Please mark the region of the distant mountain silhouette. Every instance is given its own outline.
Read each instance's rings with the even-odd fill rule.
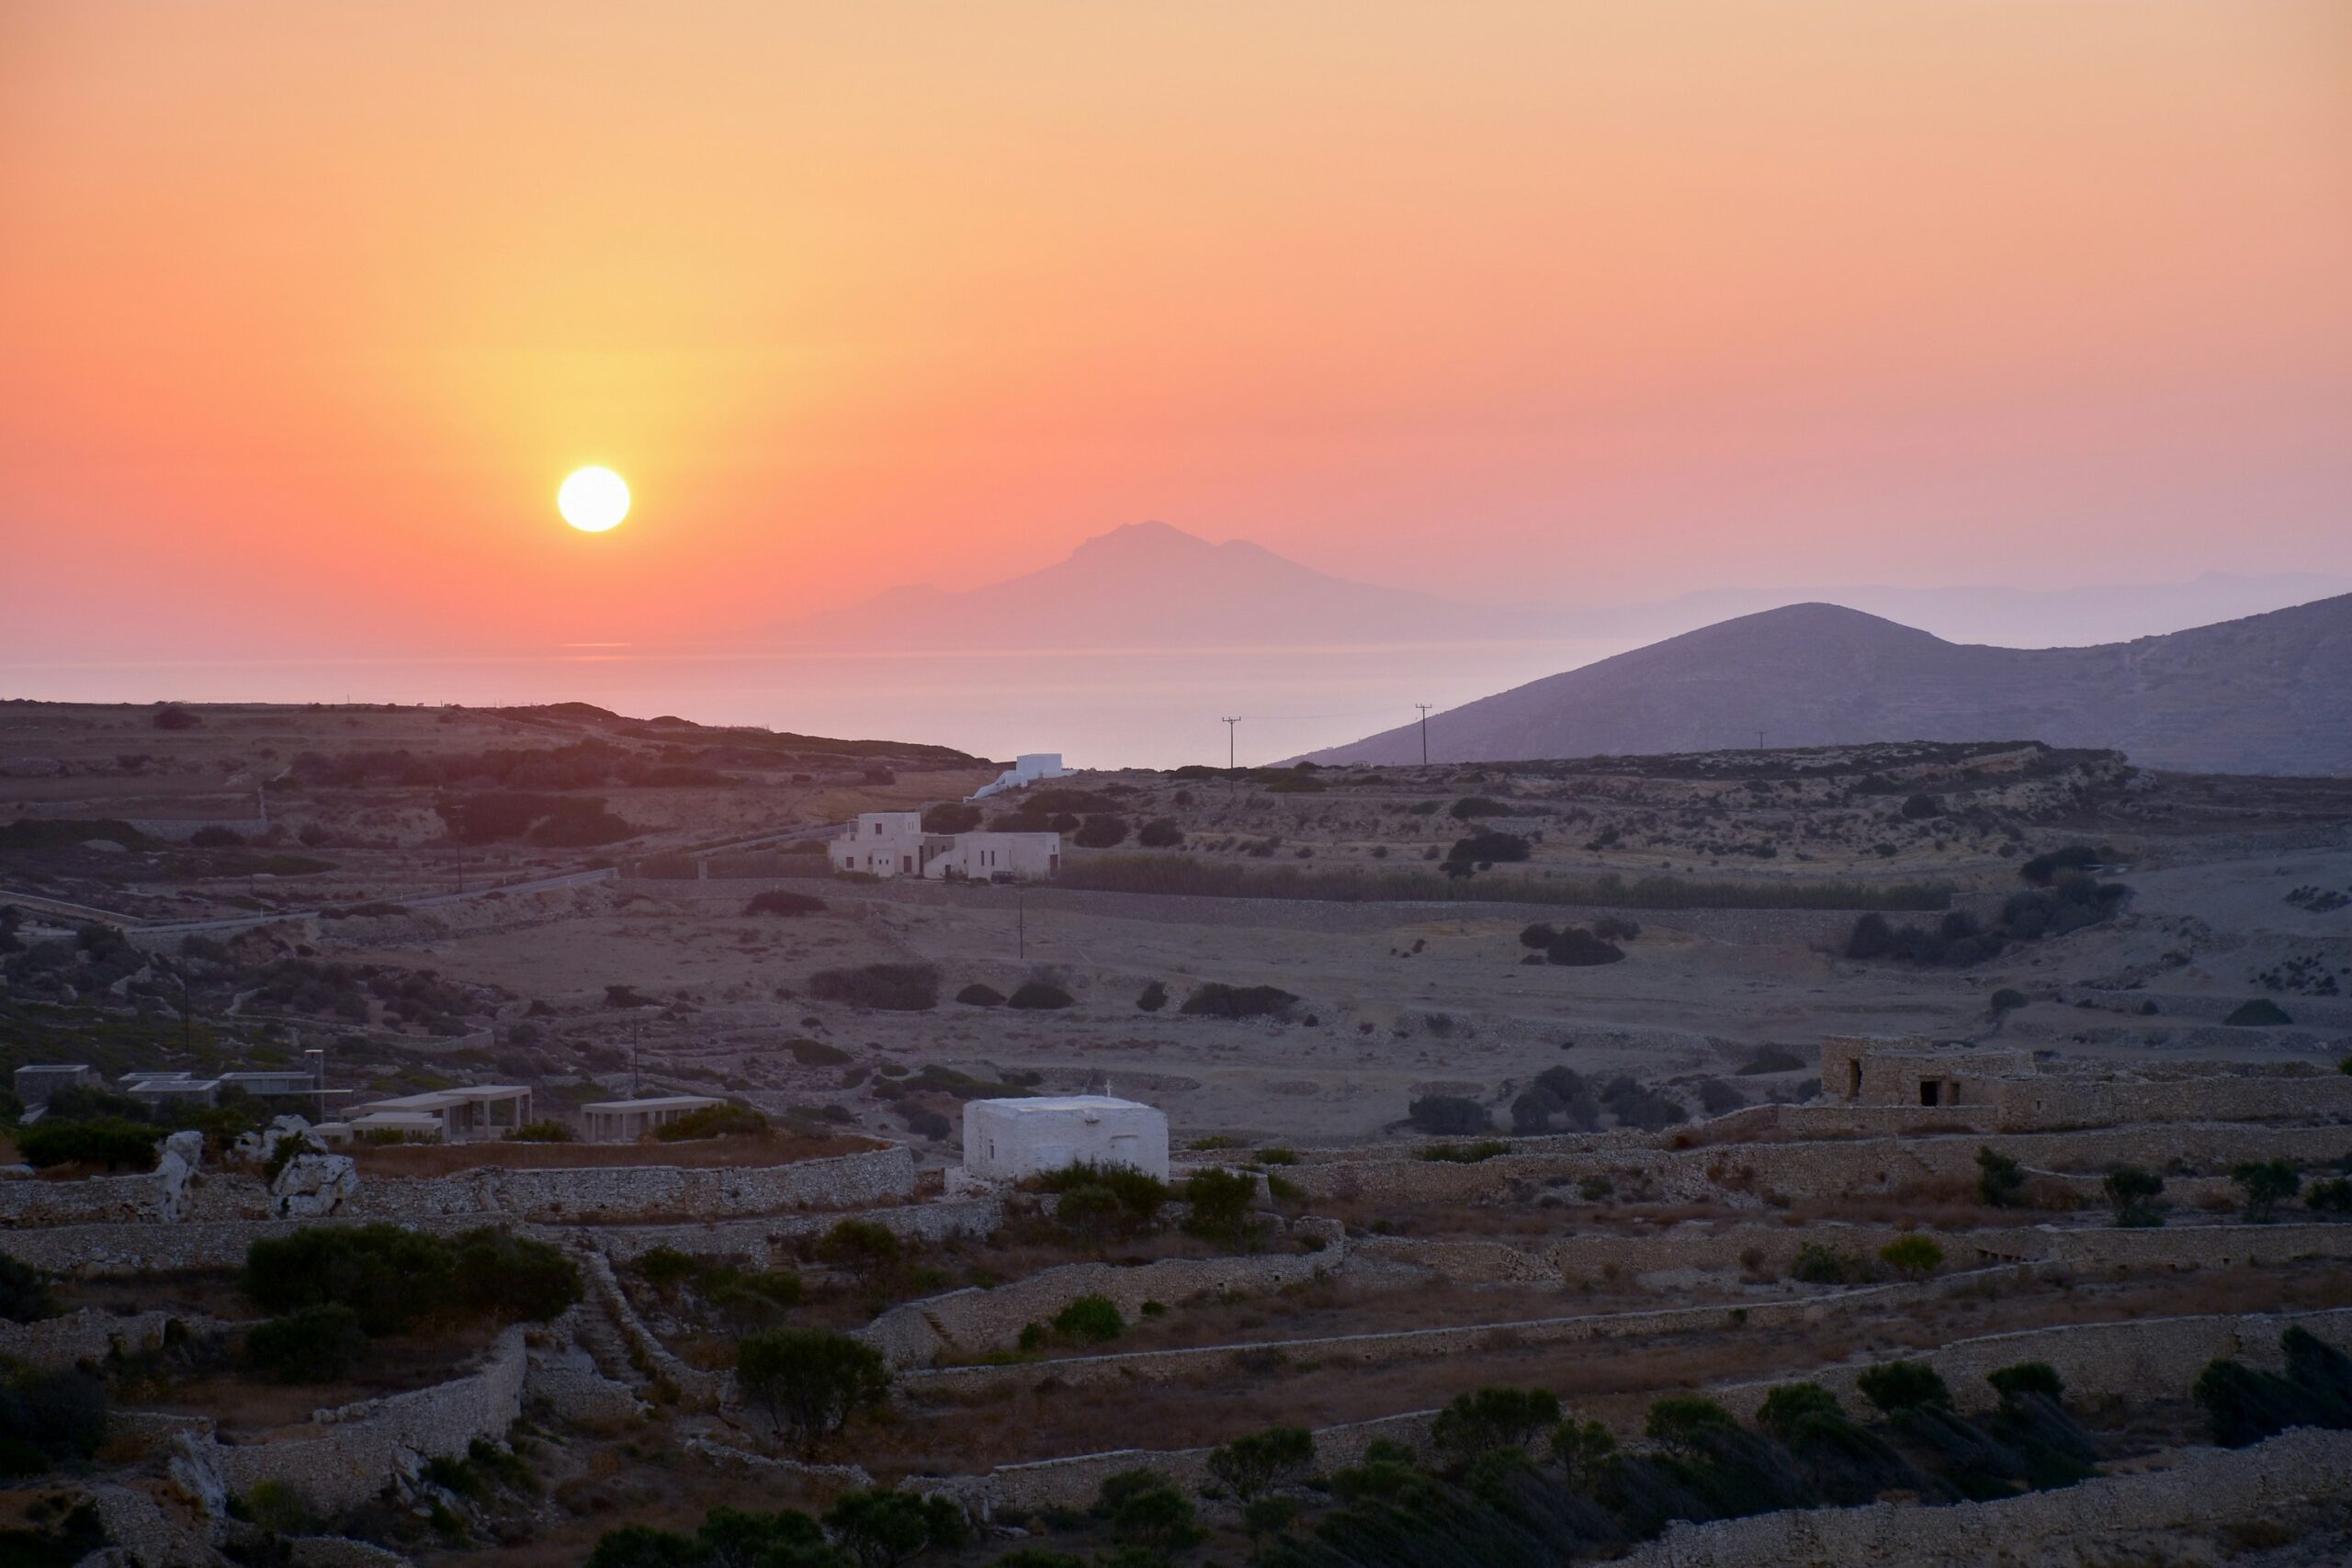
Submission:
[[[1456,640],[1547,634],[1558,620],[1558,612],[1465,605],[1422,593],[1360,583],[1317,571],[1245,541],[1211,543],[1164,523],[1129,524],[1085,541],[1060,562],[1003,582],[959,592],[923,586],[894,589],[860,604],[811,617],[784,628],[791,642],[833,648],[990,649],[1204,648]]]
[[[2352,581],[2308,574],[2241,577],[2210,574],[2188,583],[2035,590],[1993,586],[1704,590],[1660,603],[1581,606],[1531,603],[1504,606],[1465,604],[1422,592],[1368,584],[1320,572],[1243,540],[1216,544],[1162,523],[1136,523],[1086,540],[1063,560],[1009,581],[961,590],[905,586],[808,617],[772,633],[788,647],[918,651],[1316,646],[1601,638],[1618,646],[1677,635],[1736,615],[1821,597],[1900,618],[1953,638],[2029,647],[2091,643],[2165,632],[2346,592]]]
[[[2352,594],[2133,642],[2035,649],[1954,644],[1912,627],[1830,604],[1802,604],[1732,619],[1431,716],[1428,730],[1432,761],[1494,761],[1715,750],[1756,745],[1808,746],[1892,740],[2039,739],[2060,747],[2118,748],[2143,765],[2188,771],[2327,774],[2352,773]],[[1420,730],[1410,725],[1311,755],[1317,761],[1411,762],[1420,759]]]

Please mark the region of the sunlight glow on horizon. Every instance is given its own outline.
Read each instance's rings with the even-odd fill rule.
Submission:
[[[885,6],[853,9],[726,0],[672,13],[593,0],[327,8],[288,0],[38,0],[0,12],[0,657],[525,648],[597,640],[740,642],[907,582],[964,588],[1035,570],[1114,525],[1156,516],[1210,539],[1245,538],[1327,572],[1476,601],[1651,599],[1713,586],[2184,580],[2205,570],[2352,572],[2352,10],[2328,0],[2145,0],[2130,7],[2029,0],[1665,0],[1637,7],[1495,0],[1455,10],[1384,0],[1267,8]],[[659,502],[659,526],[612,527],[589,549],[548,524],[547,483],[601,451]]]

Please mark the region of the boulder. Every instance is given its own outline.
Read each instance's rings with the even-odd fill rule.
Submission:
[[[158,1186],[157,1213],[160,1219],[168,1223],[186,1219],[192,1201],[193,1190],[199,1179],[204,1140],[202,1133],[190,1129],[172,1134],[163,1141],[154,1175]]]
[[[354,1159],[343,1155],[303,1154],[288,1160],[272,1185],[272,1217],[283,1219],[321,1218],[334,1213],[358,1190],[358,1179]]]

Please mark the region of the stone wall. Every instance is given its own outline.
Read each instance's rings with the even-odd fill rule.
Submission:
[[[298,1487],[316,1506],[333,1512],[377,1496],[396,1475],[413,1472],[420,1461],[436,1456],[463,1454],[472,1439],[501,1440],[519,1415],[526,1366],[525,1330],[517,1325],[502,1333],[481,1369],[470,1374],[435,1386],[318,1412],[309,1426],[262,1442],[229,1444],[182,1438],[186,1456],[219,1477],[232,1494],[244,1494],[266,1481]]]
[[[660,1246],[698,1255],[743,1257],[775,1264],[803,1238],[821,1235],[844,1218],[854,1217],[880,1224],[905,1240],[931,1243],[990,1235],[1003,1224],[1003,1202],[993,1196],[909,1203],[848,1213],[787,1214],[669,1225],[597,1225],[593,1233],[595,1243],[611,1257],[625,1261]],[[573,1226],[560,1233],[574,1235],[587,1234]],[[559,1233],[556,1227],[544,1227],[551,1237]]]
[[[174,1322],[192,1335],[206,1335],[235,1325],[201,1316],[183,1317],[161,1310],[121,1314],[84,1307],[70,1314],[29,1323],[0,1322],[0,1361],[14,1361],[40,1367],[66,1367],[85,1359],[103,1359],[115,1350],[128,1356],[162,1347]]]
[[[13,1231],[28,1227],[107,1222],[161,1220],[164,1189],[161,1177],[153,1172],[135,1175],[56,1179],[35,1178],[0,1180],[0,1227]],[[270,1212],[268,1189],[257,1176],[226,1172],[198,1174],[186,1187],[184,1218],[216,1221],[266,1218]]]
[[[1343,1237],[1316,1252],[1195,1258],[1168,1258],[1133,1267],[1082,1263],[1055,1268],[991,1289],[968,1288],[899,1305],[883,1314],[858,1334],[901,1367],[930,1367],[942,1354],[975,1354],[1012,1345],[1028,1324],[1049,1322],[1062,1308],[1083,1295],[1109,1298],[1127,1318],[1136,1317],[1146,1302],[1177,1303],[1205,1293],[1261,1293],[1307,1281],[1340,1266],[1346,1255]]]
[[[1619,1560],[1629,1568],[1786,1568],[1789,1564],[1900,1563],[1927,1568],[1973,1568],[1977,1564],[2016,1561],[2021,1552],[2047,1562],[2052,1550],[2073,1544],[2095,1561],[2143,1561],[2120,1546],[2133,1536],[2192,1531],[2226,1524],[2276,1518],[2300,1503],[2352,1497],[2352,1433],[2297,1429],[2244,1450],[2188,1450],[2166,1470],[2095,1479],[2073,1486],[1985,1503],[1931,1507],[1883,1503],[1857,1508],[1781,1512],[1698,1526],[1682,1524]]]
[[[518,1169],[482,1168],[442,1178],[364,1177],[358,1194],[343,1207],[342,1217],[404,1221],[456,1215],[488,1216],[549,1224],[605,1224],[748,1216],[804,1208],[842,1209],[913,1196],[916,1159],[910,1147],[894,1145],[841,1156],[773,1167],[610,1167]]]

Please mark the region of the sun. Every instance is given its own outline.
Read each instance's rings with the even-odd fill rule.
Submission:
[[[602,467],[587,467],[574,471],[562,482],[557,500],[560,513],[573,528],[585,532],[601,533],[616,526],[628,513],[631,499],[628,485],[616,472]]]

